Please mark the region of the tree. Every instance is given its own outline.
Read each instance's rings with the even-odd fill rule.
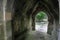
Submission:
[[[45,15],[46,14],[42,11],[40,12],[36,15],[36,19],[40,20],[39,21],[44,19]]]

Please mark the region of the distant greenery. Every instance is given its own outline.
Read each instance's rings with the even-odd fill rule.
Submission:
[[[40,20],[44,19],[45,15],[45,12],[42,11],[40,12],[36,15],[36,19]]]

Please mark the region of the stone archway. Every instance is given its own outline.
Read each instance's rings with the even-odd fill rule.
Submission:
[[[55,5],[59,5],[56,3],[55,2],[58,2],[54,0],[53,2],[52,0],[50,1],[50,0],[46,1],[45,0],[27,0],[27,1],[26,0],[13,0],[13,1],[11,0],[12,2],[10,2],[10,0],[8,0],[7,2],[10,2],[9,4],[7,3],[8,6],[8,11],[10,10],[9,7],[13,7],[11,8],[11,11],[13,10],[13,12],[10,13],[14,13],[12,14],[12,23],[11,24],[12,24],[12,31],[13,31],[13,34],[12,35],[13,35],[13,40],[25,40],[23,38],[25,38],[26,35],[27,33],[27,31],[30,31],[30,28],[31,28],[31,24],[33,20],[32,20],[32,17],[31,17],[33,14],[35,14],[36,11],[40,11],[44,9],[45,10],[46,9],[47,12],[49,12],[49,15],[51,15],[49,16],[50,19],[49,19],[50,21],[49,22],[51,21],[51,22],[54,21],[54,27],[53,27],[54,29],[53,29],[53,33],[54,35],[52,35],[52,37],[55,36],[54,38],[56,38],[57,34],[58,27],[57,26],[58,26],[59,18],[58,18],[59,16],[58,15],[59,13],[58,13],[58,6],[55,7]],[[13,3],[13,5],[8,5],[10,4]],[[51,28],[47,30],[51,30],[52,31]],[[50,18],[50,16],[52,16],[52,17]],[[25,35],[23,36],[23,34]],[[21,36],[23,36],[22,38]],[[20,39],[19,37],[21,37]],[[37,7],[37,10],[36,10]],[[52,18],[52,21],[51,21]],[[53,39],[56,40],[56,39]],[[51,3],[53,3],[51,4]],[[54,4],[56,4],[54,5]],[[3,9],[3,8],[1,7]],[[54,8],[56,8],[54,9]],[[2,12],[2,10],[1,11]],[[53,19],[54,18],[54,20]],[[55,1],[55,2],[54,2]],[[53,4],[53,5],[52,4]],[[54,17],[53,16],[54,16]],[[33,17],[34,18],[34,17]],[[53,18],[52,17],[53,17]],[[24,34],[25,33],[25,34]],[[55,34],[54,33],[55,33]],[[21,35],[22,34],[22,35]],[[56,36],[55,36],[56,35]]]
[[[54,23],[54,20],[56,20],[56,18],[58,18],[58,16],[57,17],[55,15],[57,15],[57,14],[54,15],[53,13],[55,13],[54,11],[49,10],[49,8],[46,8],[46,9],[49,14],[48,15],[49,16],[48,34],[50,34],[53,37],[53,40],[56,40],[57,38],[56,26],[53,25],[56,25],[56,23]],[[35,23],[34,22],[35,22],[35,20],[34,17],[36,17],[34,15],[36,13],[36,10],[34,10],[35,12],[33,12],[33,17],[32,18],[33,18],[32,22],[33,22],[32,25],[33,26],[33,30],[35,30]],[[54,35],[56,35],[55,37],[53,37]],[[47,7],[47,6],[44,6]],[[57,22],[55,21],[55,22]],[[41,10],[41,9],[40,10]],[[39,10],[38,10],[39,11]],[[33,23],[34,23],[34,24]],[[55,33],[55,34],[54,33]],[[54,38],[55,38],[55,39]]]
[[[44,10],[47,14],[48,16],[48,23],[49,21],[48,28],[48,34],[52,34],[53,28],[53,19],[55,18],[51,17],[48,13],[50,13]],[[32,17],[32,30],[35,30],[35,15],[37,14],[33,14]],[[35,13],[37,13],[36,11]],[[38,12],[39,12],[39,11],[38,10]]]
[[[20,2],[18,2],[19,0],[16,1],[16,0],[15,1],[16,3],[14,4],[14,16],[13,16],[12,24],[13,23],[12,25],[14,30],[13,30],[13,37],[14,37],[14,39],[16,38],[16,40],[19,39],[18,37],[21,36],[20,33],[23,35],[24,33],[27,33],[27,30],[32,30],[30,29],[31,28],[31,24],[33,22],[33,27],[36,24],[34,23],[35,21],[34,21],[35,19],[34,18],[36,14],[35,14],[36,13],[36,11],[41,11],[41,10],[45,10],[46,9],[46,11],[50,14],[48,15],[50,19],[49,19],[49,23],[51,22],[51,23],[54,23],[52,22],[53,21],[53,17],[55,19],[55,16],[59,17],[56,15],[55,11],[52,11],[52,8],[50,9],[51,5],[48,2],[47,3],[45,1],[40,1],[40,2],[37,1],[37,2],[35,2],[33,3],[33,1],[27,1],[27,2],[25,1],[24,2],[21,0],[21,4],[19,4]],[[51,30],[51,28],[49,27],[48,30],[51,30],[50,33],[49,33],[49,31],[48,32],[49,34],[51,34],[51,32],[53,30],[54,33],[56,33],[56,32],[54,32],[55,30],[53,30],[53,29]],[[33,20],[31,16],[33,15]],[[57,29],[53,27],[54,29]],[[24,7],[22,7],[23,5]],[[36,8],[38,9],[36,10]],[[52,17],[50,18],[50,16]],[[26,2],[26,5],[25,5]],[[51,20],[52,19],[52,21]],[[33,29],[35,29],[33,28]],[[25,35],[25,36],[27,36]],[[32,2],[32,3],[31,2]],[[30,3],[31,3],[31,4]],[[18,4],[18,5],[17,4]],[[31,5],[32,4],[32,5]],[[33,6],[32,6],[33,5]],[[49,7],[50,6],[50,7]],[[22,7],[22,8],[21,7]],[[20,9],[21,8],[21,9]],[[55,13],[55,14],[54,14]],[[34,14],[34,15],[33,14]],[[50,25],[50,24],[49,25]],[[26,31],[25,30],[26,30]],[[21,31],[21,32],[20,32]],[[25,32],[24,32],[25,31]],[[14,33],[15,32],[15,33]],[[24,32],[24,33],[23,33]],[[16,33],[16,34],[15,33]],[[23,33],[23,34],[22,34]],[[54,35],[53,35],[54,36]],[[17,36],[17,37],[16,37]],[[24,37],[23,38],[24,38]]]

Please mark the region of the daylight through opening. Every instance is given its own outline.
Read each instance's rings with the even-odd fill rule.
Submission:
[[[37,13],[35,17],[35,30],[41,32],[46,32],[47,34],[48,26],[48,18],[47,14],[43,11],[41,11]]]

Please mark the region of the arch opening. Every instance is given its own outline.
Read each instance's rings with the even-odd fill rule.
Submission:
[[[36,14],[35,19],[35,30],[40,32],[44,32],[47,33],[48,27],[48,18],[47,14],[43,11],[40,11]]]

